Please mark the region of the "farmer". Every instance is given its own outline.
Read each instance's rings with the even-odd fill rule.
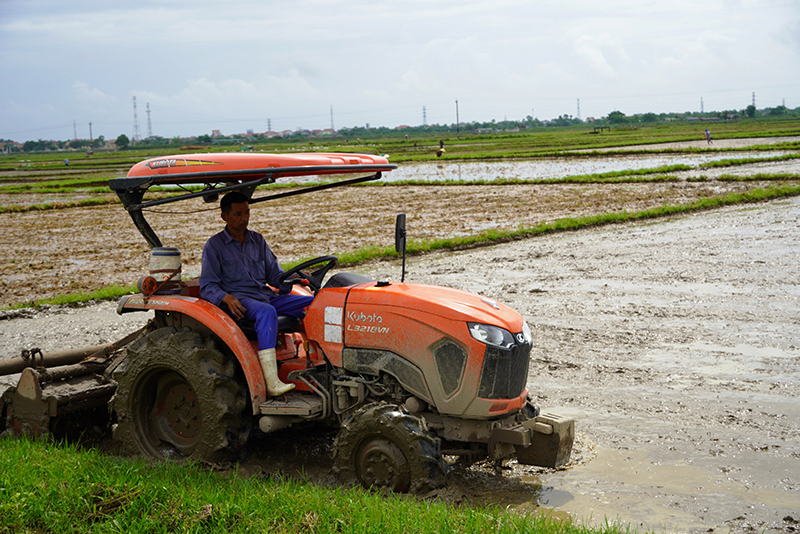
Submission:
[[[278,379],[275,348],[277,337],[277,315],[288,315],[301,318],[314,297],[289,294],[291,285],[279,286],[279,281],[284,272],[262,235],[248,229],[250,211],[248,197],[235,191],[225,195],[220,202],[221,217],[226,224],[224,229],[210,238],[203,249],[200,282],[200,293],[202,298],[218,306],[224,304],[229,314],[236,320],[243,318],[254,321],[258,340],[258,355],[270,397],[280,395],[294,388],[294,384],[286,384]],[[267,284],[279,289],[279,294],[272,290]]]
[[[707,129],[706,128],[704,133],[707,141],[707,144],[712,144],[711,138],[712,139],[710,131]]]

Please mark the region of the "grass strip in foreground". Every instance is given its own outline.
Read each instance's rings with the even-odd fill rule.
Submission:
[[[593,529],[549,517],[544,513],[519,514],[495,508],[458,507],[401,495],[384,496],[359,489],[328,488],[281,479],[216,473],[197,465],[168,462],[159,463],[107,456],[95,450],[83,450],[71,445],[58,445],[45,441],[16,440],[0,438],[0,532],[47,532],[51,534],[82,532],[125,532],[131,534],[155,532],[218,532],[331,533],[335,532],[418,533],[483,532],[556,534],[633,532],[613,525]]]

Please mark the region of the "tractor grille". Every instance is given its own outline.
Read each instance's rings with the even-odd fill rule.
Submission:
[[[485,354],[483,368],[481,374],[478,396],[482,398],[495,399],[515,398],[519,396],[526,386],[529,364],[529,356],[531,348],[530,344],[519,344],[509,349],[505,349],[493,346],[488,346]]]
[[[458,345],[448,339],[434,350],[434,357],[438,368],[441,385],[446,397],[452,396],[460,387],[467,359],[467,354],[465,350]]]

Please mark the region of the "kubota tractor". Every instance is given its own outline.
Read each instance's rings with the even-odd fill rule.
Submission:
[[[446,458],[501,460],[515,455],[520,463],[559,468],[569,462],[575,422],[553,414],[543,414],[529,401],[527,383],[532,336],[523,316],[498,301],[455,289],[396,281],[372,280],[359,274],[340,272],[324,280],[337,258],[325,255],[287,270],[285,281],[306,280],[293,291],[313,293],[314,299],[303,320],[279,316],[278,359],[280,379],[297,388],[279,397],[268,397],[251,325],[238,322],[218,307],[200,298],[197,280],[179,280],[180,268],[153,270],[139,281],[140,294],[122,297],[117,308],[120,314],[154,310],[154,317],[145,328],[116,343],[47,355],[29,354],[0,366],[0,375],[23,371],[18,386],[7,391],[0,402],[0,424],[15,432],[47,434],[64,421],[108,413],[113,436],[130,453],[168,459],[235,460],[251,432],[270,432],[313,423],[339,427],[335,445],[334,471],[343,482],[408,491],[425,491],[445,484]],[[135,165],[126,176],[109,182],[155,254],[166,249],[143,216],[145,211],[167,203],[201,197],[212,202],[224,191],[241,190],[250,197],[250,204],[375,179],[397,167],[381,157],[352,154],[247,154],[202,154],[154,158]],[[285,177],[338,174],[362,176],[259,197],[255,188]],[[405,215],[399,215],[394,239],[405,269]],[[145,195],[152,186],[172,186],[179,195],[145,200]]]

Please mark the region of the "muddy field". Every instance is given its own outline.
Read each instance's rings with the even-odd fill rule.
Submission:
[[[672,183],[552,185],[353,187],[295,197],[255,207],[249,227],[264,234],[278,257],[285,261],[357,249],[367,245],[387,246],[393,244],[395,214],[405,212],[408,216],[408,231],[412,239],[429,239],[472,234],[488,228],[510,228],[568,217],[622,210],[635,211],[671,204],[687,203],[699,198],[772,185],[759,182],[730,183],[722,182],[697,183],[681,181]],[[0,214],[3,230],[3,245],[0,249],[0,307],[56,296],[63,293],[94,290],[110,284],[131,285],[147,272],[149,248],[119,204],[96,207]],[[184,277],[199,277],[202,246],[208,238],[223,227],[217,208],[212,208],[198,200],[168,206],[146,216],[165,245],[181,249]]]
[[[450,502],[490,502],[525,512],[538,506],[593,524],[616,519],[642,529],[670,532],[797,532],[800,515],[800,338],[798,275],[800,199],[795,198],[662,220],[549,236],[472,251],[432,255],[410,260],[408,280],[460,287],[505,301],[524,314],[535,335],[529,388],[543,408],[576,417],[579,433],[574,463],[567,471],[544,472],[510,462],[499,476],[485,466],[453,472],[441,496]],[[43,310],[0,323],[0,344],[6,352],[37,345],[46,350],[113,340],[132,330],[145,316],[116,317],[111,302],[78,309]],[[331,484],[329,449],[331,434],[282,435],[253,444],[255,452],[243,467],[244,472],[293,474],[321,484]],[[399,278],[399,265],[383,262],[360,270],[377,278]]]
[[[535,336],[528,388],[542,408],[575,417],[579,433],[573,463],[568,470],[548,472],[508,462],[500,475],[485,465],[449,473],[450,484],[437,495],[449,502],[489,502],[524,513],[536,508],[592,524],[616,521],[659,532],[800,532],[800,293],[800,225],[800,199],[794,198],[657,220],[547,236],[475,250],[434,254],[409,259],[407,280],[457,287],[500,299],[523,313]],[[664,185],[358,188],[305,200],[314,203],[315,218],[300,217],[296,203],[270,207],[251,219],[253,226],[270,236],[292,236],[273,246],[283,259],[353,249],[353,243],[390,243],[394,213],[407,211],[412,238],[441,237],[492,225],[507,226],[613,209],[639,209],[687,200],[740,185],[682,182]],[[77,287],[92,288],[112,282],[130,284],[147,268],[146,247],[118,206],[1,216],[10,246],[2,247],[2,304],[35,298]],[[111,302],[80,308],[43,309],[0,315],[14,319],[0,320],[0,358],[13,355],[23,348],[40,347],[45,351],[117,340],[147,319],[147,314],[118,317]],[[329,471],[332,434],[284,434],[252,443],[252,454],[241,470],[255,474],[285,473],[321,484],[336,484]],[[186,224],[161,224],[164,242],[182,248],[185,271],[198,273],[200,246],[220,226],[216,211],[184,216]],[[400,279],[397,262],[382,262],[353,269],[379,279]],[[13,377],[0,378],[0,390],[13,383]]]

